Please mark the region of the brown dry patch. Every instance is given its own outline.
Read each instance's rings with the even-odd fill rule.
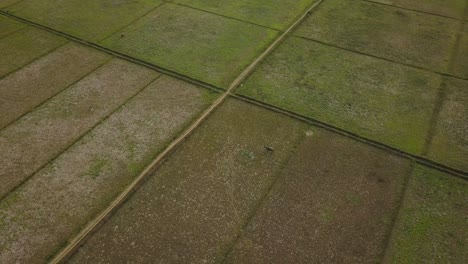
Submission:
[[[87,131],[153,80],[159,74],[151,70],[117,59],[113,59],[59,95],[53,98],[43,105],[14,123],[0,131],[0,181],[0,197],[2,197],[29,176],[66,148]]]
[[[94,129],[81,140],[53,162],[37,173],[27,182],[4,199],[0,205],[0,263],[42,263],[99,212],[103,210],[110,200],[127,186],[131,181],[172,138],[179,131],[209,103],[206,99],[207,91],[199,89],[194,86],[167,76],[163,76],[151,84],[114,114]]]
[[[0,80],[0,120],[0,129],[12,122],[38,105],[52,96],[61,91],[99,66],[110,57],[104,53],[73,43],[69,43],[64,46]]]
[[[383,252],[386,240],[399,203],[405,181],[410,168],[409,162],[358,142],[314,128],[313,132],[299,148],[282,174],[281,179],[275,186],[267,200],[259,210],[228,258],[228,263],[376,263]]]
[[[0,77],[4,76],[10,72],[15,70],[26,64],[34,59],[46,54],[56,48],[66,43],[66,39],[32,27],[28,27],[5,37],[0,40]]]
[[[91,237],[72,259],[70,263],[83,263],[88,262],[99,263],[130,262],[149,263],[157,260],[162,263],[192,263],[213,262],[220,259],[239,231],[259,200],[271,184],[276,174],[304,133],[305,125],[286,117],[238,101],[228,100],[193,135],[130,199],[108,222]],[[272,152],[265,149],[265,145],[276,149]]]

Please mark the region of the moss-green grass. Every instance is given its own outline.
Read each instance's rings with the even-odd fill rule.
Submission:
[[[25,0],[5,9],[10,13],[58,30],[63,31],[77,37],[92,41],[98,41],[104,38],[129,24],[154,8],[161,4],[161,0],[69,0],[65,1],[49,0]]]
[[[467,209],[468,205],[468,187],[467,182],[427,167],[417,166],[409,183],[406,197],[401,209],[399,218],[397,222],[386,259],[386,263],[467,263],[468,257],[467,239],[468,227]]]
[[[463,29],[460,33],[460,37],[458,45],[458,50],[454,52],[456,52],[454,57],[452,63],[451,73],[456,76],[463,78],[468,79],[468,26],[468,22],[464,22],[464,26]]]
[[[0,0],[0,8],[4,8],[11,5],[21,1],[22,0]]]
[[[280,30],[285,29],[290,24],[312,4],[318,0],[258,0],[254,1],[248,0],[237,0],[235,1],[229,0],[171,0],[169,1],[190,6],[196,8],[245,21]]]
[[[440,79],[438,75],[377,59],[330,47],[307,40],[293,37],[284,42],[275,52],[266,59],[240,88],[238,93],[311,117],[415,154],[421,154],[424,144],[437,95]]]
[[[51,33],[31,27],[28,27],[11,34],[1,39],[0,40],[0,78],[39,57],[48,53],[54,49],[66,43],[67,40]]]
[[[393,5],[399,7],[401,7],[430,13],[440,15],[461,19],[465,18],[464,17],[464,9],[467,5],[468,2],[465,0],[370,0],[376,2]]]
[[[1,38],[7,35],[23,28],[27,26],[26,24],[22,23],[4,16],[2,15],[0,15],[0,38]]]
[[[438,71],[447,72],[450,58],[450,53],[455,42],[459,26],[459,21],[455,20],[401,9],[363,1],[353,1],[333,0],[326,0],[302,25],[294,34],[332,44],[352,50],[366,53],[403,63]]]
[[[439,116],[436,125],[433,139],[430,147],[428,157],[449,166],[457,168],[468,172],[468,81],[450,78],[445,81],[443,88],[446,95],[441,107]]]
[[[228,86],[242,71],[273,39],[277,35],[277,31],[266,29],[261,27],[197,10],[172,4],[164,4],[136,22],[102,42],[104,46],[172,70],[177,72],[224,88]]]

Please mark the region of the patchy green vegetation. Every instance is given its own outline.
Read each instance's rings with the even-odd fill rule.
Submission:
[[[24,263],[43,262],[82,228],[89,221],[108,206],[109,202],[125,188],[151,160],[180,130],[203,110],[211,102],[206,102],[204,94],[208,91],[182,81],[166,76],[161,76],[128,102],[115,113],[105,120],[46,167],[38,172],[28,181],[0,202],[0,249],[0,263],[22,262]],[[17,244],[21,244],[22,251],[17,250]],[[130,70],[128,74],[137,75]],[[136,78],[142,79],[143,75]]]
[[[56,94],[65,89],[70,85],[82,78],[101,65],[106,61],[110,59],[109,55],[87,47],[74,43],[68,43],[54,51],[38,59],[0,80],[0,129],[13,122]]]
[[[465,18],[464,17],[464,11],[466,7],[468,2],[465,0],[370,0],[372,1],[396,6],[430,13],[461,19]]]
[[[452,63],[452,69],[451,73],[455,75],[456,76],[463,78],[468,79],[468,26],[468,22],[464,22],[464,26],[463,29],[460,33],[460,39],[458,45],[458,50],[454,52],[454,57]]]
[[[2,197],[21,183],[37,170],[43,166],[99,122],[157,77],[159,73],[137,65],[118,59],[113,59],[102,67],[93,72],[61,93],[26,115],[11,125],[0,131],[0,149],[9,149],[0,153],[0,179],[2,183],[0,187],[0,197]]]
[[[308,136],[297,149],[264,203],[260,207],[229,256],[227,263],[376,263],[384,251],[386,239],[390,233],[391,225],[382,224],[389,219],[394,220],[406,180],[410,172],[410,161],[395,156],[362,143],[315,128],[311,128],[314,132],[313,136]]]
[[[18,22],[18,21],[11,19],[2,15],[0,15],[0,26],[1,24],[0,31],[0,38],[19,30],[27,26],[26,24]]]
[[[409,184],[407,192],[391,242],[391,246],[386,258],[386,263],[466,263],[468,259],[467,241],[468,225],[468,219],[466,215],[468,203],[468,187],[467,182],[429,168],[417,166]]]
[[[236,89],[239,94],[344,130],[323,129],[231,95],[215,109],[209,108],[222,93],[195,85],[203,81],[224,89],[292,23],[316,0],[0,0],[1,10],[34,23],[19,22],[3,12],[0,21],[0,263],[36,263],[49,261],[115,200],[155,158],[207,109],[214,110],[154,168],[155,172],[141,183],[129,199],[104,221],[68,262],[74,263],[159,262],[176,263],[468,263],[467,234],[468,182],[419,164],[401,151],[419,155],[453,169],[468,172],[468,89],[468,21],[468,1],[459,0],[327,0],[307,15],[306,20],[254,69],[251,75]],[[140,60],[195,80],[190,83],[131,62]],[[42,29],[34,22],[85,40],[82,45]],[[399,149],[377,148],[372,140]],[[100,52],[92,42],[108,48],[110,53]],[[116,58],[118,53],[128,54],[128,59]],[[351,133],[364,137],[358,141]]]
[[[104,46],[155,64],[188,76],[225,88],[241,73],[244,69],[272,40],[277,35],[275,31],[208,13],[172,4],[164,4],[144,17],[102,42]]]
[[[434,137],[430,145],[428,157],[449,166],[463,170],[468,172],[468,85],[468,81],[458,79],[446,78],[443,88],[445,94],[445,99],[442,103],[439,116],[435,126]]]
[[[161,4],[163,2],[159,0],[77,0],[58,1],[54,0],[25,0],[6,8],[6,11],[18,16],[67,33],[77,37],[96,42],[106,37],[129,24]]]
[[[155,259],[168,263],[195,263],[204,261],[210,263],[219,261],[255,208],[262,196],[268,189],[298,143],[305,135],[306,125],[284,116],[235,100],[228,100],[190,137],[130,199],[94,236],[90,238],[72,259],[70,263],[97,262],[115,262],[124,259],[132,259],[141,262],[151,262]],[[265,149],[265,145],[276,149],[272,152]]]
[[[66,43],[67,40],[51,33],[31,27],[26,28],[0,39],[0,78],[39,57],[44,55],[53,50]]]
[[[305,21],[295,33],[297,35],[317,40],[352,50],[361,52],[408,64],[443,72],[447,72],[451,50],[454,44],[459,27],[459,21],[405,10],[362,1],[353,1],[351,5],[349,1],[337,0],[327,0]]]
[[[338,49],[307,40],[293,37],[284,42],[280,47],[263,62],[238,91],[239,93],[316,119],[416,154],[421,154],[429,128],[441,76],[431,73]]]
[[[4,8],[18,2],[23,1],[21,0],[0,0],[0,8]]]
[[[254,1],[248,0],[238,0],[234,1],[226,0],[222,1],[218,0],[169,0],[169,1],[189,6],[222,15],[253,23],[267,27],[274,28],[280,30],[284,30],[293,22],[310,6],[318,0],[258,0]]]

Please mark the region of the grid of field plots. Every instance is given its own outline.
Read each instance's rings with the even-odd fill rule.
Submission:
[[[0,0],[0,263],[406,263],[468,263],[468,0],[4,0]]]

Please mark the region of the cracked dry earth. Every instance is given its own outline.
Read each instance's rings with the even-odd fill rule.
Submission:
[[[0,263],[418,263],[468,263],[468,0],[239,0],[225,1],[203,0],[0,0]]]

